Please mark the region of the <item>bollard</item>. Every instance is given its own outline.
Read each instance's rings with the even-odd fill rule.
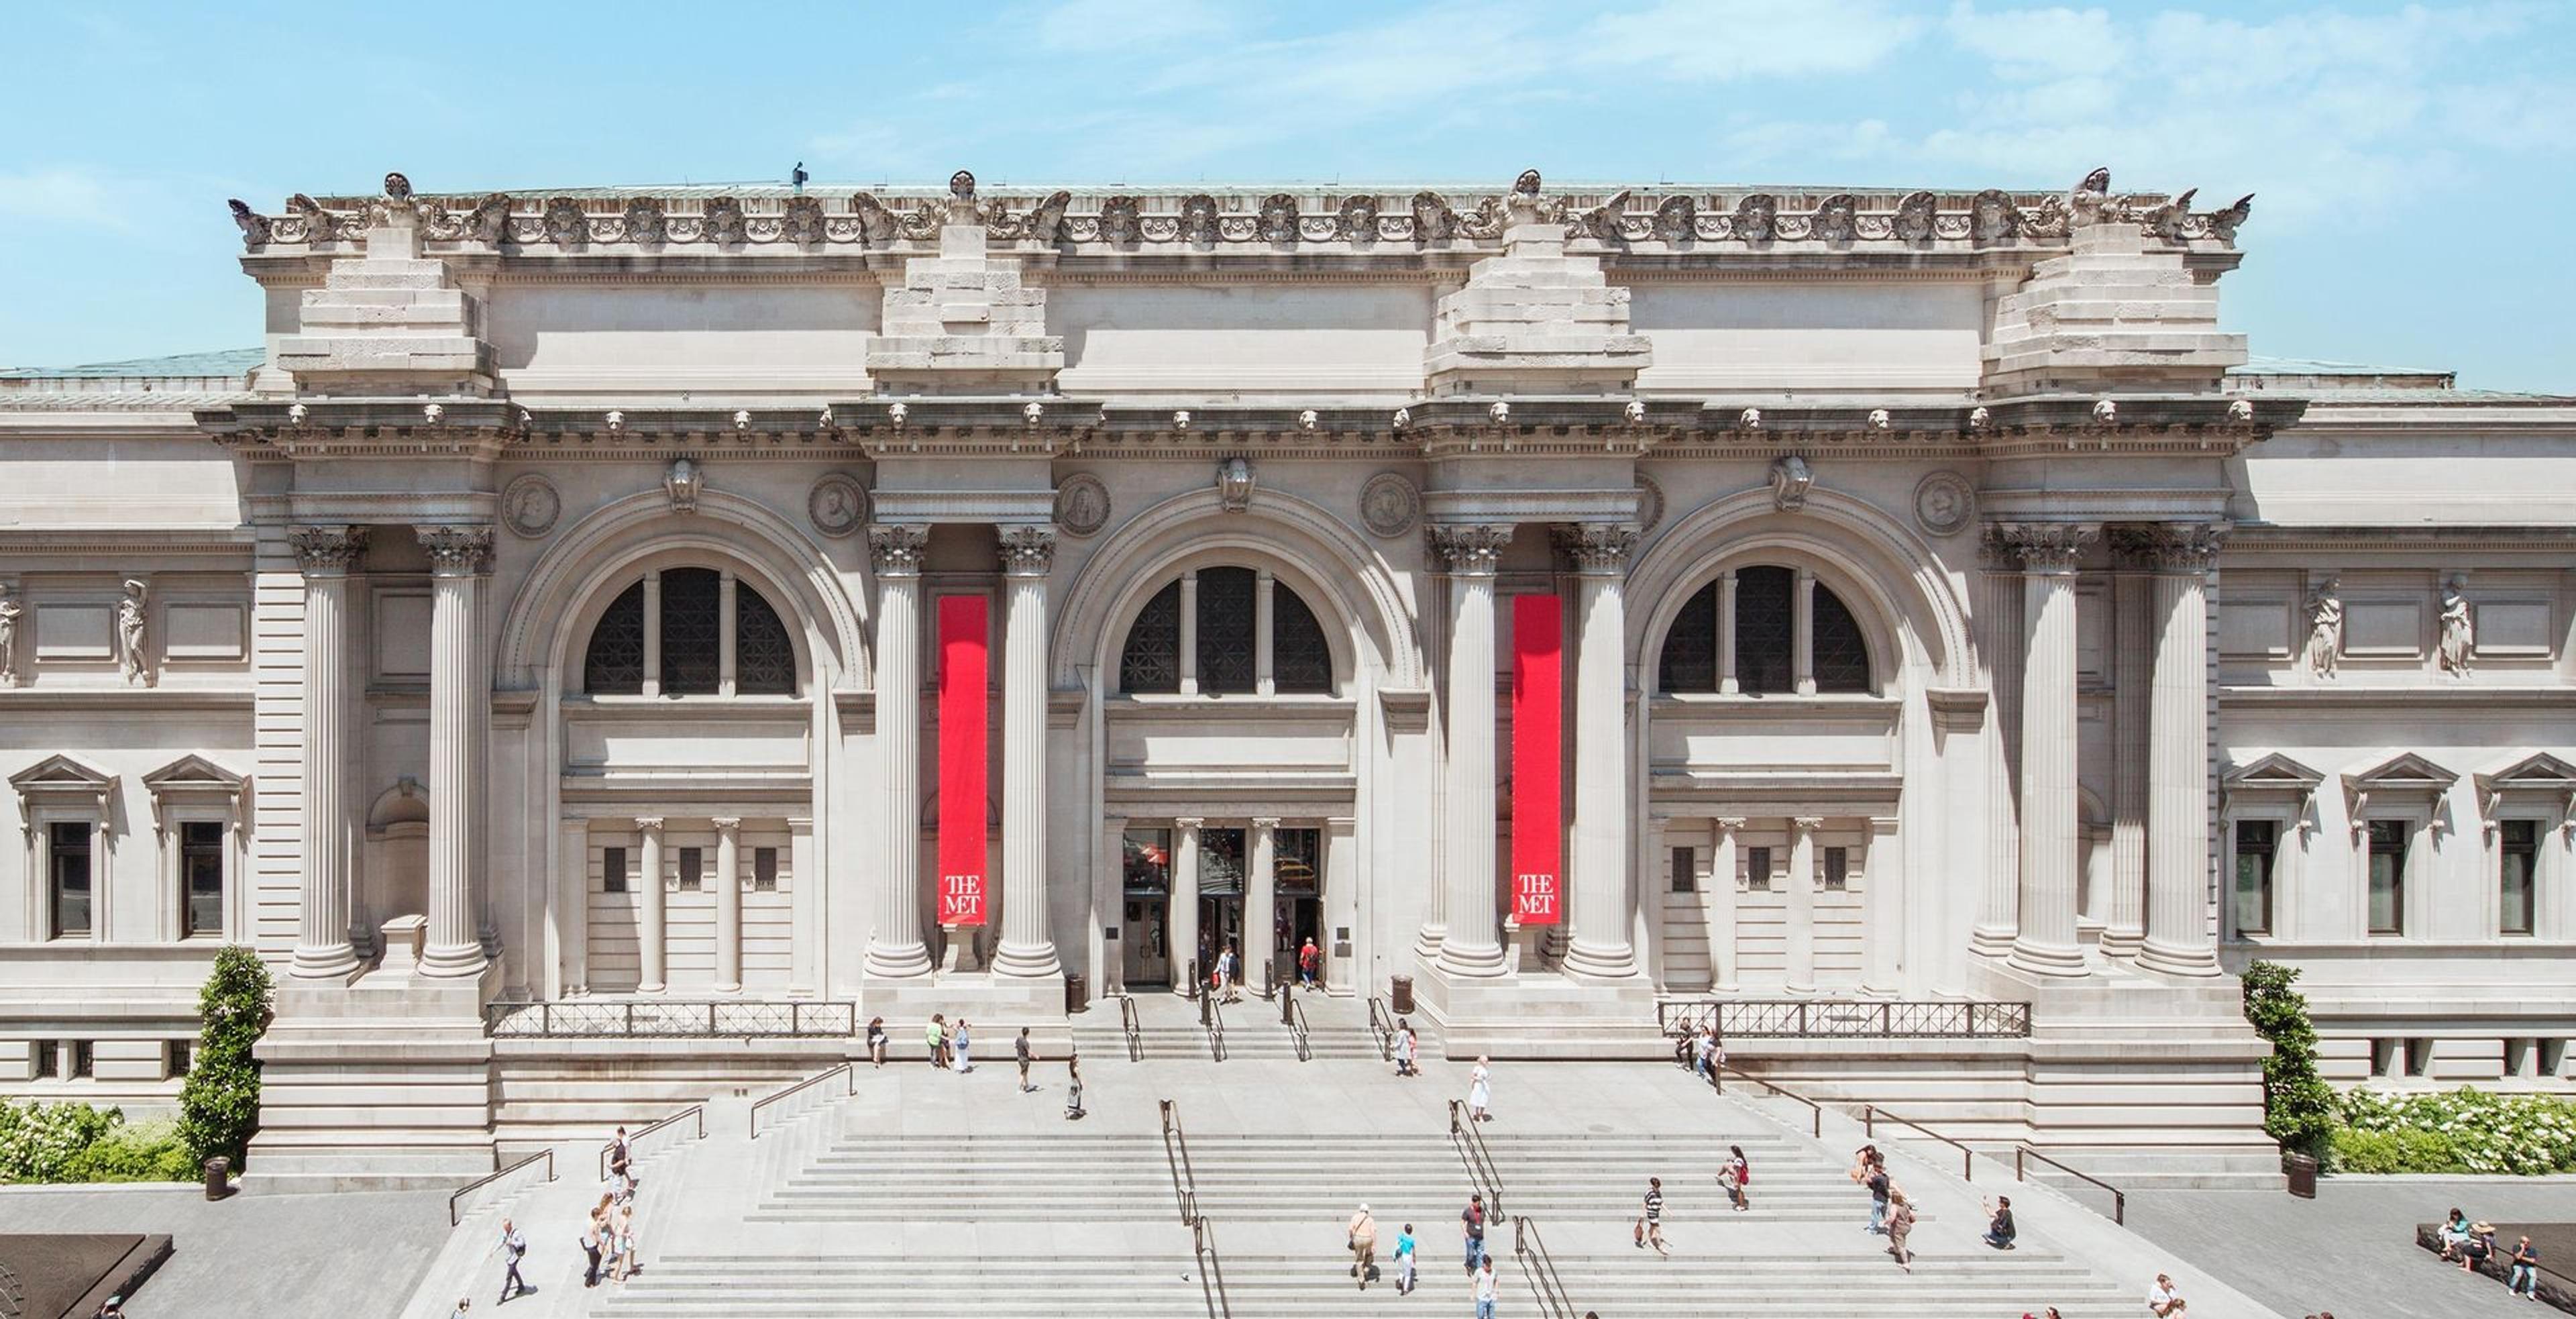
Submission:
[[[1279,988],[1280,1019],[1283,1025],[1294,1026],[1293,1006],[1291,996],[1294,991],[1292,982],[1282,981]]]

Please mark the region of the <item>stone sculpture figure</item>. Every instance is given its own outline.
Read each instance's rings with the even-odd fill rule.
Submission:
[[[119,667],[128,684],[150,685],[151,677],[146,660],[146,583],[139,579],[127,579],[123,585],[125,594],[119,603],[117,613],[117,647]]]
[[[2336,580],[2330,578],[2312,592],[2307,603],[2311,628],[2304,659],[2311,673],[2321,679],[2333,679],[2338,673],[2343,627],[2343,607],[2338,595]]]
[[[2474,622],[2472,610],[2462,591],[2460,582],[2453,580],[2442,589],[2441,632],[2438,656],[2441,669],[2455,677],[2468,677],[2474,642]]]
[[[1801,458],[1793,455],[1779,458],[1772,465],[1770,479],[1776,509],[1785,512],[1795,512],[1803,509],[1814,478],[1812,468]]]
[[[0,687],[13,687],[18,684],[14,666],[15,654],[15,628],[23,609],[10,597],[7,586],[0,586]]]

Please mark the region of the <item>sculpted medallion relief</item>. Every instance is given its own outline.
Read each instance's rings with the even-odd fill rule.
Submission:
[[[817,530],[828,537],[841,538],[854,534],[867,520],[868,494],[856,478],[847,473],[828,473],[816,481],[809,491],[808,502],[809,518]]]
[[[1636,481],[1636,488],[1638,492],[1637,517],[1640,534],[1651,533],[1659,523],[1665,511],[1665,496],[1659,484],[1649,477],[1639,476]]]
[[[1974,489],[1967,480],[1955,472],[1937,471],[1923,478],[1916,489],[1914,506],[1918,523],[1926,533],[1936,536],[1952,535],[1965,528],[1975,516]]]
[[[545,477],[528,473],[515,479],[505,488],[501,503],[504,522],[514,534],[531,539],[545,536],[556,524],[561,511],[561,499],[558,491]]]
[[[1078,473],[1069,477],[1058,487],[1054,507],[1054,521],[1064,532],[1077,536],[1087,536],[1097,533],[1106,524],[1111,510],[1109,495],[1104,483],[1097,476],[1087,473]]]
[[[1408,478],[1396,472],[1383,472],[1371,478],[1364,487],[1359,500],[1362,523],[1374,536],[1389,539],[1405,536],[1417,525],[1422,506],[1420,491]]]

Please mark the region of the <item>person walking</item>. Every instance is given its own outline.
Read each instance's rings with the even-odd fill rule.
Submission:
[[[2015,1249],[2014,1241],[2017,1233],[2009,1197],[2000,1196],[1985,1203],[1990,1216],[1989,1228],[1983,1239],[1991,1248],[2008,1251]]]
[[[866,1032],[866,1045],[873,1067],[881,1069],[886,1061],[888,1036],[882,1015],[871,1019]]]
[[[1302,986],[1310,991],[1316,987],[1320,968],[1321,955],[1313,937],[1307,937],[1298,954],[1298,972]]]
[[[592,1215],[597,1225],[602,1260],[601,1275],[603,1279],[622,1276],[619,1250],[615,1230],[616,1200],[614,1194],[604,1194],[599,1205],[594,1208]]]
[[[1036,1058],[1029,1028],[1024,1025],[1016,1038],[1014,1048],[1021,1093],[1031,1093],[1037,1088],[1030,1081],[1030,1069]]]
[[[1730,1145],[1730,1159],[1721,1172],[1719,1179],[1729,1196],[1732,1208],[1737,1211],[1749,1211],[1749,1189],[1750,1173],[1749,1162],[1740,1145]]]
[[[632,1161],[631,1145],[625,1128],[621,1125],[616,1129],[609,1147],[608,1169],[611,1179],[622,1182],[628,1179]]]
[[[1393,1047],[1396,1076],[1408,1077],[1417,1075],[1416,1061],[1418,1044],[1408,1019],[1399,1019],[1394,1034]]]
[[[466,1319],[470,1311],[470,1299],[460,1297],[451,1312],[451,1319]]]
[[[1363,1201],[1346,1226],[1346,1246],[1354,1255],[1353,1275],[1363,1290],[1376,1268],[1377,1225],[1371,1207]]]
[[[934,1013],[925,1025],[924,1040],[931,1061],[935,1068],[945,1069],[949,1066],[947,1035],[943,1014]]]
[[[1472,1275],[1485,1254],[1486,1211],[1480,1193],[1471,1193],[1470,1203],[1461,1216],[1463,1229],[1465,1266]]]
[[[1915,1212],[1910,1201],[1901,1190],[1890,1187],[1891,1210],[1887,1225],[1888,1251],[1903,1271],[1910,1273],[1911,1254],[1906,1241],[1916,1220]]]
[[[1406,1223],[1402,1227],[1395,1246],[1394,1256],[1397,1267],[1397,1289],[1399,1295],[1409,1295],[1415,1286],[1416,1274],[1416,1244],[1412,1224]]]
[[[618,1207],[612,1223],[612,1228],[617,1243],[618,1259],[614,1280],[621,1285],[631,1275],[640,1271],[634,1227],[634,1211],[632,1203],[628,1202]]]
[[[961,1074],[970,1073],[973,1069],[971,1062],[969,1024],[962,1015],[951,1034],[951,1045],[956,1071]]]
[[[1871,1216],[1866,1230],[1873,1233],[1883,1232],[1890,1207],[1892,1183],[1882,1157],[1874,1157],[1870,1163],[1864,1181],[1872,1200]]]
[[[1490,1070],[1488,1057],[1480,1054],[1471,1074],[1468,1098],[1471,1120],[1481,1122],[1491,1120],[1488,1111],[1490,1104]]]
[[[495,1249],[505,1260],[505,1272],[500,1295],[495,1305],[504,1304],[516,1294],[525,1294],[531,1290],[522,1279],[520,1268],[527,1249],[527,1240],[510,1219],[505,1217],[500,1226],[500,1235]]]
[[[1697,1079],[1709,1080],[1711,1064],[1715,1048],[1715,1033],[1713,1026],[1706,1029],[1696,1037],[1694,1044],[1694,1072]]]
[[[1068,1094],[1065,1116],[1067,1120],[1078,1120],[1085,1116],[1083,1101],[1083,1084],[1079,1069],[1078,1054],[1068,1054]]]
[[[1495,1319],[1496,1309],[1496,1285],[1491,1257],[1487,1257],[1481,1260],[1481,1266],[1474,1275],[1475,1291],[1476,1319]]]
[[[610,1198],[603,1196],[601,1205],[593,1207],[587,1214],[580,1242],[587,1258],[583,1285],[587,1289],[596,1287],[599,1281],[602,1257],[601,1231],[603,1226],[602,1217]]]
[[[2539,1301],[2536,1292],[2536,1267],[2539,1261],[2539,1255],[2528,1235],[2520,1236],[2519,1242],[2509,1260],[2509,1292],[2523,1296],[2528,1301]]]
[[[1642,1248],[1651,1244],[1659,1255],[1669,1255],[1660,1227],[1664,1201],[1660,1177],[1650,1177],[1648,1189],[1644,1197],[1642,1215],[1635,1225],[1634,1237],[1636,1246]]]

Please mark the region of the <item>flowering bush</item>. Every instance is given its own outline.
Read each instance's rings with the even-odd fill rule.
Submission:
[[[74,1161],[124,1121],[120,1110],[98,1109],[82,1103],[40,1103],[31,1101],[23,1105],[0,1102],[0,1183],[67,1181]]]
[[[2576,1103],[2544,1095],[2504,1095],[2464,1088],[2455,1091],[2391,1096],[2359,1089],[2341,1096],[2338,1106],[2341,1125],[2333,1143],[2339,1166],[2353,1172],[2456,1172],[2525,1175],[2576,1172]]]

